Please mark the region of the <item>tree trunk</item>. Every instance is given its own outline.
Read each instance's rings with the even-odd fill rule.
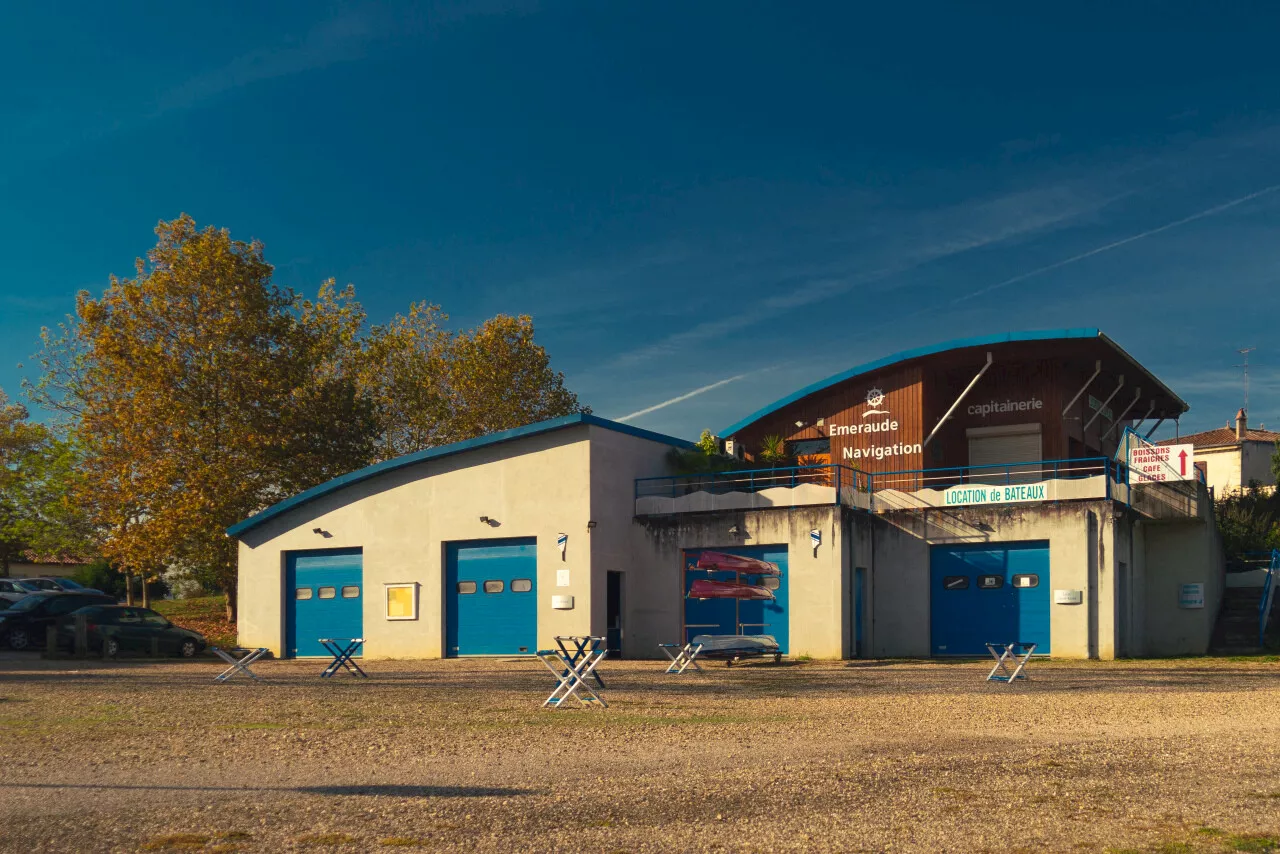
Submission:
[[[131,606],[135,605],[134,592],[134,576],[130,573],[125,573],[126,595],[126,605]]]
[[[223,589],[223,593],[226,598],[225,608],[227,620],[234,625],[237,623],[237,598],[235,585]]]
[[[141,578],[141,589],[142,607],[150,609],[151,603],[149,584],[150,579],[144,575]]]

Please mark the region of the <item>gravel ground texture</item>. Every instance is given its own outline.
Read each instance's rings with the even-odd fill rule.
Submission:
[[[220,662],[66,662],[8,654],[0,659],[0,850],[17,852],[166,851],[960,851],[1280,851],[1280,663],[1265,659],[1032,663],[1030,683],[986,683],[983,662],[831,662],[765,663],[670,676],[658,662],[605,662],[608,708],[539,709],[553,681],[535,659],[367,662],[370,679],[319,679],[317,662],[265,661],[254,667],[264,680],[214,683]]]

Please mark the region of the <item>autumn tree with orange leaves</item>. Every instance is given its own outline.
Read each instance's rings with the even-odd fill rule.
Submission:
[[[157,227],[158,242],[130,279],[113,279],[99,299],[80,292],[75,316],[55,331],[44,330],[43,379],[28,391],[60,424],[84,455],[76,498],[92,519],[103,554],[127,573],[150,577],[177,563],[194,568],[201,583],[227,593],[229,614],[234,620],[237,543],[225,535],[225,528],[301,490],[381,459],[584,410],[535,340],[531,318],[499,315],[468,332],[447,331],[439,307],[421,302],[388,324],[367,329],[365,315],[350,286],[340,291],[329,281],[311,301],[275,284],[261,244],[233,240],[225,229],[203,228],[185,215]]]

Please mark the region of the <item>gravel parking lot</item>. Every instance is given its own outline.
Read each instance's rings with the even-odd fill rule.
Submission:
[[[212,684],[217,662],[103,664],[8,656],[0,661],[0,847],[5,851],[391,851],[401,849],[505,851],[1268,851],[1280,825],[1280,664],[1260,659],[1098,663],[1037,662],[1034,682],[1011,687],[985,682],[983,663],[880,662],[763,664],[671,677],[655,662],[605,662],[610,709],[538,710],[552,682],[537,660],[369,662],[370,680],[319,680],[317,663],[263,661],[256,669],[267,681]]]

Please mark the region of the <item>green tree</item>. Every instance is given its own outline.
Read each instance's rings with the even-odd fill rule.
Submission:
[[[30,422],[26,408],[10,402],[0,389],[0,573],[7,576],[10,563],[25,551],[32,550],[44,555],[86,555],[92,552],[92,532],[90,523],[73,499],[78,458],[72,445],[57,438],[48,427]]]
[[[590,412],[565,385],[563,373],[552,370],[546,349],[536,343],[531,317],[498,315],[469,331],[451,332],[442,325],[448,319],[435,304],[416,303],[407,316],[397,315],[390,324],[373,328],[366,346],[363,378],[366,392],[376,405],[380,422],[379,457],[388,458],[579,412]]]

